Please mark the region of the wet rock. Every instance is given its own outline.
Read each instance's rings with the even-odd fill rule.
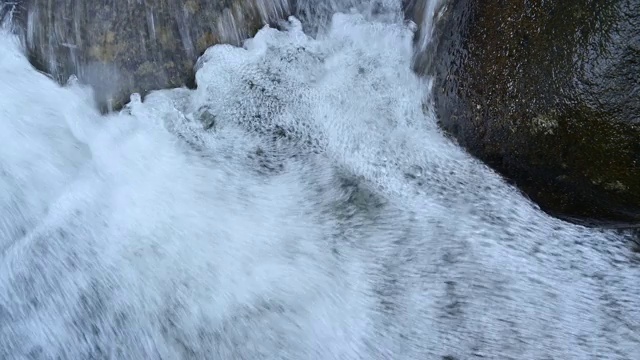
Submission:
[[[194,79],[193,66],[199,55],[208,47],[217,43],[239,43],[264,25],[282,17],[289,12],[288,0],[118,0],[18,0],[14,17],[15,24],[24,41],[32,63],[64,84],[71,74],[77,75],[81,82],[90,84],[94,88],[97,102],[104,108],[119,108],[128,100],[131,93],[137,92],[143,95],[152,90],[193,84]]]
[[[435,24],[434,41],[426,48],[420,48],[415,66],[419,72],[434,75],[434,98],[441,125],[473,154],[511,179],[545,210],[553,214],[579,221],[597,222],[640,223],[640,0],[533,1],[510,0],[448,0]],[[419,18],[419,6],[414,4],[414,12],[408,15]],[[418,0],[423,4],[434,0]]]

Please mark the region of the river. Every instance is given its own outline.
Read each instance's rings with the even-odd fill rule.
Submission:
[[[417,77],[411,70],[415,24],[405,23],[397,3],[388,0],[387,7],[370,13],[336,13],[316,34],[308,35],[295,17],[280,29],[265,28],[241,46],[219,45],[209,48],[198,62],[197,90],[183,88],[154,91],[142,101],[136,94],[122,111],[103,116],[92,104],[90,90],[72,79],[63,87],[31,67],[15,38],[4,30],[0,37],[0,359],[638,359],[640,355],[640,255],[633,251],[631,234],[581,227],[548,216],[500,176],[460,148],[439,129],[429,103],[429,80]]]

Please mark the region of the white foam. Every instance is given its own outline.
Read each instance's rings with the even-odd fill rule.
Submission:
[[[493,358],[633,358],[639,346],[640,297],[638,261],[621,235],[582,228],[548,217],[486,167],[468,156],[440,133],[431,114],[422,110],[429,86],[410,71],[412,33],[397,16],[376,17],[337,14],[327,32],[310,39],[294,18],[286,31],[264,28],[242,48],[222,45],[209,49],[198,64],[198,90],[175,89],[154,92],[142,102],[135,100],[122,113],[101,118],[89,105],[92,94],[74,84],[62,88],[30,68],[5,34],[0,39],[0,219],[0,358],[82,358],[367,359],[467,358],[475,354]]]

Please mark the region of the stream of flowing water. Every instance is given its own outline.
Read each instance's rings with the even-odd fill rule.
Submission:
[[[198,62],[197,89],[156,90],[142,101],[138,95],[120,112],[102,116],[92,104],[91,90],[72,80],[62,87],[30,66],[14,35],[0,33],[0,359],[541,359],[640,359],[640,256],[632,251],[630,234],[585,228],[549,217],[486,166],[467,154],[440,131],[429,105],[429,80],[418,78],[411,69],[415,25],[404,21],[398,2],[388,1],[374,11],[336,13],[311,37],[293,16],[282,29],[264,28],[240,47],[221,44],[208,49]]]

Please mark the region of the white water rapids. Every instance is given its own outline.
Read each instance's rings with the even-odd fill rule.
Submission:
[[[443,135],[427,105],[429,85],[411,71],[413,29],[397,11],[374,16],[336,13],[328,27],[313,38],[304,34],[299,22],[292,17],[286,30],[265,28],[241,47],[220,44],[209,49],[198,63],[197,90],[178,89],[155,91],[142,102],[137,97],[120,113],[102,117],[92,105],[90,91],[72,82],[63,88],[31,67],[11,35],[0,34],[0,359],[538,359],[640,359],[640,256],[631,250],[631,238],[623,233],[583,228],[549,217],[483,164],[474,159]]]

